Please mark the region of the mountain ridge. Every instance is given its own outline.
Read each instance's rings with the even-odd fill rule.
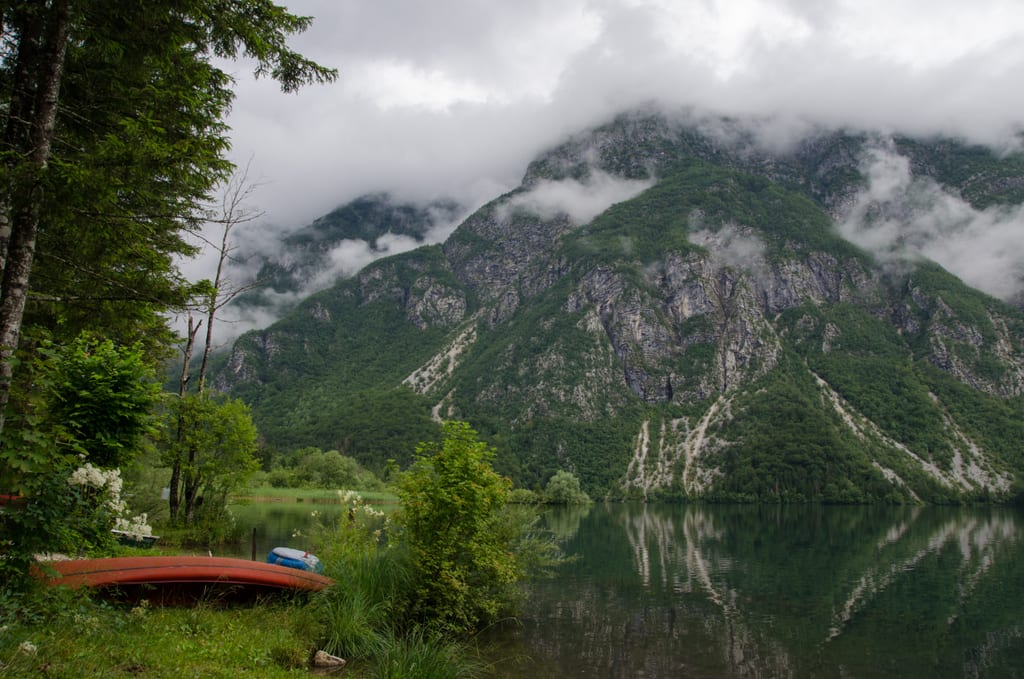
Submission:
[[[529,164],[520,187],[492,201],[465,219],[445,242],[381,260],[305,301],[278,324],[241,337],[215,384],[248,400],[263,434],[273,445],[336,448],[375,468],[391,457],[403,461],[437,418],[467,419],[499,448],[498,467],[522,485],[539,486],[558,468],[576,472],[590,491],[615,497],[780,501],[793,500],[914,502],[1009,498],[1016,493],[1024,460],[1012,440],[1023,440],[1024,319],[1015,308],[968,287],[939,267],[925,263],[888,266],[842,237],[835,225],[866,182],[862,162],[869,136],[828,132],[802,141],[785,154],[766,152],[729,120],[715,137],[662,116],[630,115],[572,139]],[[1024,161],[961,145],[896,139],[909,152],[909,165],[980,208],[1023,200]]]

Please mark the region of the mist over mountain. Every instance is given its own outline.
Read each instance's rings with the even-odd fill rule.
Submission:
[[[422,204],[399,200],[384,191],[362,196],[337,208],[302,227],[290,230],[281,228],[260,229],[242,225],[244,232],[237,238],[225,274],[233,286],[250,287],[221,313],[224,323],[218,333],[218,341],[232,341],[247,330],[266,327],[286,313],[303,299],[333,285],[340,279],[349,277],[373,261],[429,244],[444,241],[469,210],[450,199],[441,198]]]
[[[577,134],[530,162],[520,186],[464,217],[451,201],[413,209],[371,196],[331,213],[286,240],[276,258],[261,265],[276,294],[303,299],[279,322],[241,336],[215,377],[217,387],[246,399],[267,442],[283,450],[308,445],[340,450],[379,470],[389,458],[405,463],[418,441],[433,436],[440,418],[466,419],[499,448],[499,468],[525,487],[542,485],[555,470],[574,470],[591,492],[617,497],[912,502],[1011,497],[1019,493],[1024,460],[1024,316],[1012,303],[1020,299],[1024,266],[1024,157],[952,140],[815,129],[784,136],[755,121],[645,111]],[[390,255],[351,270],[335,265],[352,241]],[[311,279],[330,286],[302,298]]]

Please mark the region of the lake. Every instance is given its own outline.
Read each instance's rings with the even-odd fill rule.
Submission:
[[[347,512],[348,506],[336,502],[328,503],[298,502],[286,501],[282,502],[257,502],[230,505],[229,508],[243,536],[242,544],[236,545],[227,545],[220,548],[217,555],[245,558],[251,558],[253,534],[255,529],[256,555],[257,560],[264,560],[273,547],[288,547],[315,552],[317,546],[311,542],[311,529],[318,520],[328,523],[336,520]],[[313,516],[314,511],[320,518]]]
[[[500,677],[900,677],[1024,677],[1024,514],[1012,508],[611,505],[598,504],[586,509],[548,510],[543,520],[561,538],[574,561],[560,568],[555,578],[530,584],[522,616],[517,622],[497,625],[482,635],[498,659]],[[284,505],[298,521],[320,506]],[[290,547],[309,548],[282,535]]]

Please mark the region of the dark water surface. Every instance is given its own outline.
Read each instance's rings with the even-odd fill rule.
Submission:
[[[243,540],[237,545],[228,545],[221,548],[218,555],[251,559],[253,534],[255,528],[256,560],[264,560],[273,547],[287,547],[316,552],[317,548],[314,537],[314,527],[318,522],[333,523],[347,511],[348,506],[339,503],[253,502],[229,507]]]
[[[559,511],[546,515],[551,527],[567,537],[566,550],[578,560],[562,568],[555,579],[534,584],[519,624],[499,626],[486,634],[497,646],[504,677],[1024,677],[1024,514],[1007,508],[776,507],[640,505],[597,505],[586,511]]]
[[[499,677],[559,678],[626,677],[909,677],[1024,677],[1024,512],[1010,508],[612,505],[598,505],[585,509],[551,510],[543,520],[565,540],[566,551],[576,560],[560,568],[555,578],[531,584],[527,601],[518,623],[495,626],[482,636],[498,661]],[[259,559],[274,545],[314,550],[307,537],[311,511],[337,516],[345,507],[286,503],[232,508],[246,534],[256,525]],[[245,543],[236,555],[248,558],[250,547]]]

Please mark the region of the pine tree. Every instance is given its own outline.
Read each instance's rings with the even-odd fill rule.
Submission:
[[[269,0],[218,0],[101,2],[97,0],[9,0],[0,4],[3,38],[0,57],[0,323],[0,435],[11,388],[14,352],[33,328],[73,336],[88,328],[124,341],[146,337],[152,351],[165,347],[170,339],[160,313],[186,304],[195,290],[175,271],[174,257],[192,252],[184,234],[199,227],[214,187],[230,175],[232,166],[223,156],[229,145],[224,117],[232,100],[231,77],[216,65],[215,59],[246,57],[256,61],[256,75],[275,78],[288,93],[308,83],[333,81],[337,74],[288,48],[287,38],[308,28],[313,19],[294,15]]]

